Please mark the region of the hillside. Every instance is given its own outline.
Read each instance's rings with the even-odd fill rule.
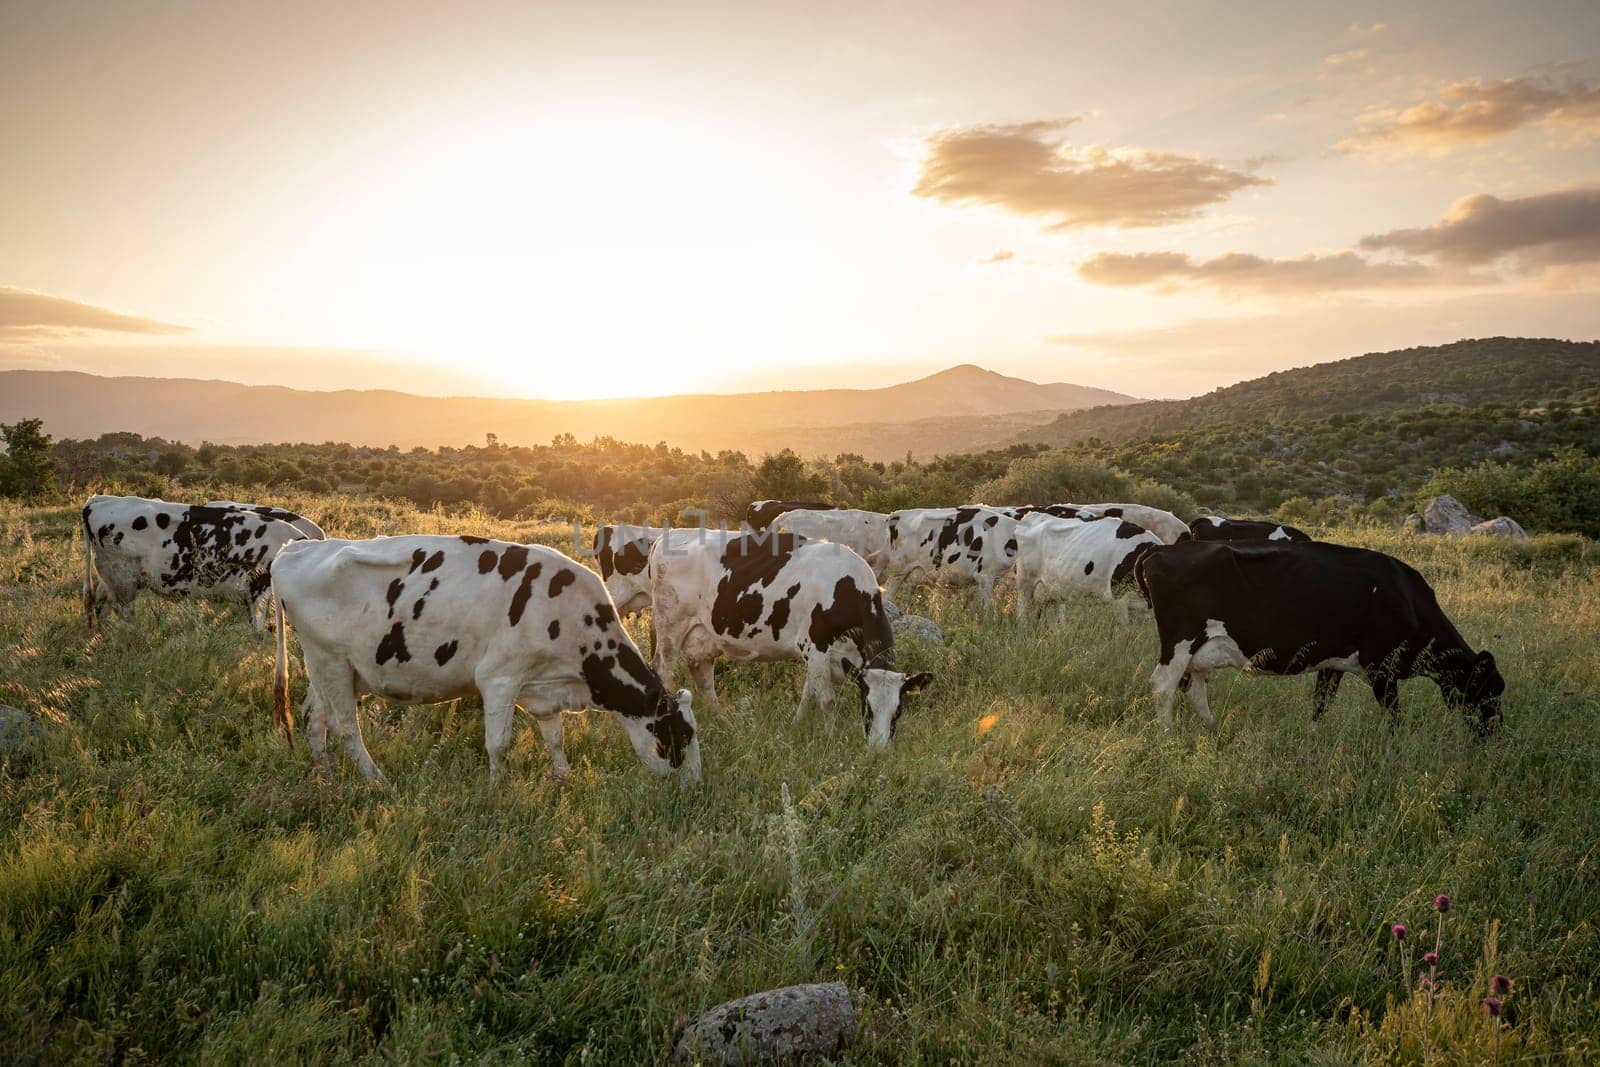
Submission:
[[[1113,408],[1104,407],[1064,414],[1042,428],[1018,433],[1013,441],[1062,445],[1093,438],[1116,441],[1218,425],[1317,418],[1335,415],[1371,415],[1439,404],[1472,406],[1490,403],[1536,406],[1555,401],[1577,403],[1600,399],[1600,342],[1495,337],[1371,354],[1274,373],[1187,400],[1147,402]]]
[[[377,447],[458,446],[481,443],[490,432],[509,445],[546,443],[564,433],[586,441],[600,435],[648,443],[661,441],[690,450],[765,452],[790,447],[807,454],[855,452],[876,460],[983,448],[1014,435],[1021,413],[1039,424],[1063,410],[1130,403],[1134,399],[1109,391],[1062,383],[1039,384],[999,374],[968,364],[913,381],[878,389],[843,389],[581,401],[425,397],[388,390],[320,392],[202,380],[94,376],[75,372],[0,371],[0,422],[40,416],[54,436],[83,438],[117,430],[195,444],[205,441],[228,444],[334,440]]]

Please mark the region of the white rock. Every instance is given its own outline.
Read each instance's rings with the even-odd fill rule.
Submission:
[[[902,615],[891,623],[892,629],[897,642],[906,638],[916,638],[942,644],[945,640],[944,630],[936,623],[927,617],[915,615]]]
[[[1467,533],[1482,520],[1470,514],[1464,506],[1451,495],[1447,494],[1430,499],[1423,510],[1424,529],[1429,533],[1459,536]]]
[[[1521,541],[1527,540],[1528,536],[1525,530],[1514,520],[1506,516],[1500,516],[1493,519],[1478,523],[1471,528],[1470,533],[1480,535],[1505,537]]]
[[[675,1057],[679,1062],[730,1065],[765,1063],[780,1059],[836,1055],[858,1031],[856,1008],[848,988],[840,981],[792,986],[763,992],[719,1005],[686,1025],[675,1047]]]

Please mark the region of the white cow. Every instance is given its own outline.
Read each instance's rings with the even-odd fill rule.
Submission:
[[[827,510],[796,510],[783,513],[773,520],[770,529],[793,533],[807,540],[826,541],[847,547],[865,559],[880,579],[888,562],[888,515],[859,509],[831,509]]]
[[[306,539],[319,540],[326,538],[323,529],[315,522],[286,509],[273,506],[229,501],[210,501],[203,506],[210,507],[228,508],[250,512],[264,517],[286,522],[300,530]]]
[[[794,717],[798,721],[811,699],[829,708],[839,685],[853,680],[862,696],[863,723],[869,747],[887,748],[903,707],[903,695],[925,687],[933,677],[925,672],[907,677],[896,668],[893,634],[872,569],[853,551],[835,544],[802,542],[792,534],[769,532],[735,539],[722,546],[703,544],[672,552],[659,543],[651,558],[657,671],[665,678],[679,658],[686,661],[694,681],[713,710],[717,707],[714,670],[717,658],[763,661],[797,660],[806,663],[806,682]]]
[[[640,760],[658,776],[676,768],[691,781],[700,779],[700,749],[688,692],[669,693],[621,625],[613,601],[595,573],[553,549],[463,536],[410,535],[369,540],[300,541],[274,561],[271,575],[279,611],[274,718],[292,741],[284,615],[299,633],[309,682],[306,735],[315,764],[325,774],[329,768],[326,744],[329,722],[364,776],[372,781],[383,778],[363,742],[357,715],[358,695],[367,690],[396,703],[433,703],[473,694],[482,696],[491,786],[496,781],[510,736],[513,711],[519,704],[536,716],[558,779],[569,771],[561,745],[563,710],[596,706],[610,711],[626,731]]]
[[[909,509],[893,512],[888,519],[889,546],[884,574],[885,592],[892,598],[901,586],[934,577],[946,582],[977,584],[983,605],[989,606],[995,585],[1011,570],[1016,550],[1015,532],[1017,519],[999,510],[980,506],[968,506],[959,508]]]
[[[135,497],[96,495],[85,504],[81,513],[85,560],[81,599],[89,624],[97,627],[106,604],[122,617],[142,588],[172,598],[214,598],[240,601],[249,607],[253,626],[259,634],[264,624],[264,597],[269,588],[268,565],[284,546],[306,536],[287,522],[232,508],[192,505]]]
[[[1090,520],[1048,518],[1024,525],[1018,530],[1016,611],[1019,619],[1029,618],[1037,607],[1054,602],[1064,617],[1066,601],[1075,597],[1095,597],[1117,606],[1120,622],[1128,622],[1130,604],[1141,601],[1134,580],[1134,566],[1143,555],[1163,543],[1158,534],[1125,520],[1109,516]]]
[[[1164,544],[1170,545],[1192,535],[1189,526],[1171,512],[1144,505],[1125,503],[1100,503],[1083,505],[1083,509],[1094,513],[1124,519],[1157,534]]]

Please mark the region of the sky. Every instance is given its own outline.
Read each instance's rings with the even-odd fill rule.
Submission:
[[[1034,380],[1076,382],[1148,397],[1188,396],[1285,367],[1468,336],[1600,337],[1600,4],[1439,2],[1325,5],[1293,3],[686,4],[79,2],[7,0],[0,20],[0,367],[210,378],[294,386],[565,398],[889,384],[966,362]]]

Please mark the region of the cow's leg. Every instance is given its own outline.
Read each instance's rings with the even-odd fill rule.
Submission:
[[[1187,674],[1191,655],[1187,642],[1178,642],[1169,650],[1164,650],[1164,654],[1151,676],[1154,701],[1162,729],[1169,734],[1173,732],[1172,703],[1177,690]]]
[[[1399,700],[1398,679],[1386,673],[1374,673],[1368,677],[1375,697],[1381,706],[1387,711],[1391,729],[1397,725],[1399,716]]]
[[[1030,619],[1033,609],[1032,595],[1034,582],[1018,577],[1015,613],[1018,620],[1023,621]]]
[[[979,595],[982,608],[987,611],[991,607],[995,583],[993,579],[980,576],[977,581]]]
[[[553,776],[558,780],[565,779],[569,774],[570,766],[565,756],[562,744],[563,736],[563,714],[558,711],[551,714],[540,714],[535,717],[543,739],[551,758]]]
[[[380,782],[385,779],[365,747],[358,718],[358,697],[355,674],[349,663],[341,657],[321,655],[306,649],[305,664],[308,678],[315,691],[312,712],[307,728],[308,743],[318,770],[325,775],[331,771],[326,752],[326,735],[330,724],[353,762],[366,780]]]
[[[505,681],[497,680],[490,681],[478,680],[484,708],[485,746],[489,762],[489,785],[492,790],[499,780],[503,756],[511,740],[512,725],[520,684],[518,680]]]
[[[1311,721],[1313,730],[1317,728],[1318,722],[1335,696],[1343,677],[1343,672],[1331,669],[1318,670],[1314,687]]]
[[[1126,597],[1119,596],[1114,599],[1118,617],[1118,622],[1120,626],[1126,626],[1130,623],[1129,606]],[[1204,685],[1203,679],[1201,685],[1203,691]]]
[[[715,685],[715,659],[697,659],[690,661],[689,666],[691,676],[694,686],[704,698],[707,709],[713,714],[718,713],[718,700]]]
[[[1185,695],[1190,708],[1200,719],[1207,729],[1214,732],[1217,728],[1217,723],[1208,706],[1207,679],[1210,672],[1191,668],[1186,677],[1187,681],[1184,685]]]

